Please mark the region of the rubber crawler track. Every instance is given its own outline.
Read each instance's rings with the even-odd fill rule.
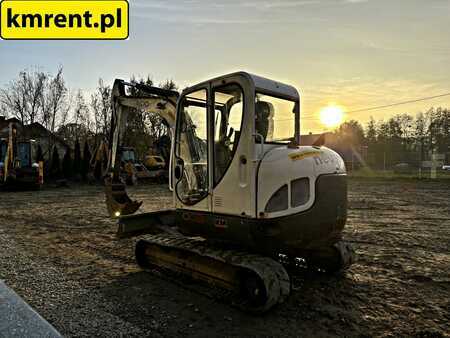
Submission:
[[[243,300],[237,304],[242,310],[258,313],[265,312],[277,304],[284,302],[290,293],[291,285],[289,276],[284,267],[279,263],[271,258],[236,250],[222,249],[210,246],[207,242],[201,239],[196,239],[184,237],[179,237],[165,234],[165,235],[148,236],[144,239],[137,242],[136,247],[136,259],[144,269],[145,267],[142,263],[145,259],[145,249],[151,246],[156,246],[160,248],[166,248],[173,251],[186,252],[217,261],[246,271],[250,271],[258,276],[264,285],[266,296],[266,300],[264,304],[256,306],[251,306],[247,301]]]

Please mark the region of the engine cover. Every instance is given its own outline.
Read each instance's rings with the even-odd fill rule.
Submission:
[[[316,181],[319,176],[330,174],[345,174],[346,172],[344,161],[338,154],[329,148],[323,147],[302,146],[292,149],[285,146],[272,149],[266,153],[261,162],[258,170],[257,179],[257,218],[273,218],[280,217],[302,212],[311,208],[315,201],[316,197]]]

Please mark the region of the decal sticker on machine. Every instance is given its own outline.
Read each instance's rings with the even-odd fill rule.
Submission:
[[[323,153],[320,151],[308,151],[306,152],[292,153],[288,155],[293,161],[300,160],[310,157],[316,157],[321,155]]]

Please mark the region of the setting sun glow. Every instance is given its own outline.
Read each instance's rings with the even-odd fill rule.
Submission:
[[[326,127],[331,128],[336,127],[340,124],[342,123],[344,114],[343,108],[335,105],[329,105],[331,106],[324,107],[320,112],[320,120]]]

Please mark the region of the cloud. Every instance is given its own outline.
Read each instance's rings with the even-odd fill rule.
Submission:
[[[345,3],[349,3],[353,4],[358,3],[364,3],[370,1],[368,0],[344,0]]]
[[[342,105],[349,111],[370,107],[417,99],[428,96],[439,95],[450,91],[450,87],[443,82],[433,82],[401,79],[397,80],[392,80],[377,78],[361,78],[357,77],[348,79],[336,79],[332,81],[302,88],[306,117],[316,116],[319,109],[331,102]],[[438,106],[450,99],[446,98],[439,99],[408,104],[391,108],[351,114],[347,118],[360,119],[363,121],[367,121],[371,115],[376,119],[386,117],[390,117],[392,114],[406,112],[415,113],[421,110],[425,110],[432,106]]]
[[[267,9],[288,8],[292,8],[305,6],[310,5],[320,4],[322,2],[318,0],[305,0],[303,1],[285,1],[271,2],[267,1],[251,2],[244,2],[239,6],[245,7],[249,7],[259,9]]]
[[[153,21],[157,21],[178,24],[194,24],[203,25],[203,24],[240,25],[257,24],[268,21],[264,20],[231,19],[216,17],[206,17],[178,15],[163,16],[155,14],[147,13],[135,13],[131,16],[138,18],[145,19],[149,19]]]
[[[192,0],[172,1],[168,2],[162,1],[150,1],[136,0],[131,3],[131,8],[146,9],[153,9],[171,11],[196,11],[223,8],[248,8],[260,10],[264,10],[288,8],[292,8],[310,5],[319,4],[323,2],[323,0],[304,0],[282,1],[275,2],[273,1],[241,1],[235,2],[231,1],[223,2],[213,2],[197,0]]]
[[[174,1],[167,2],[165,1],[158,1],[138,0],[134,0],[131,4],[131,8],[140,9],[151,9],[171,11],[184,11],[194,9],[196,6],[201,4],[201,1],[194,0]]]
[[[365,48],[382,51],[389,52],[404,54],[413,55],[422,55],[426,53],[449,55],[450,53],[450,46],[448,47],[444,45],[427,45],[426,48],[413,48],[406,46],[401,47],[398,43],[395,45],[392,43],[383,43],[375,42],[371,40],[362,40],[361,45]]]

